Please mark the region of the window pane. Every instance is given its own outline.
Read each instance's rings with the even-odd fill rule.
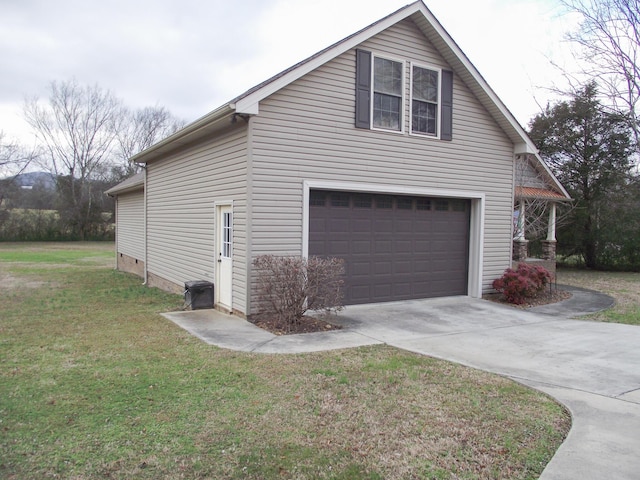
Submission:
[[[375,58],[374,67],[374,90],[377,92],[401,96],[402,90],[402,63],[380,58]]]
[[[430,210],[431,208],[431,200],[429,199],[418,198],[416,204],[416,209],[419,210]]]
[[[413,81],[412,90],[414,99],[429,102],[437,103],[438,99],[438,72],[418,67],[413,67]]]
[[[312,191],[310,194],[310,205],[315,206],[325,206],[325,201],[326,193],[321,191]]]
[[[437,134],[438,89],[438,72],[436,71],[414,66],[412,80],[412,125],[411,127],[413,132],[422,133],[433,135]]]
[[[437,105],[420,101],[413,100],[412,105],[412,131],[415,132],[437,135]]]
[[[349,207],[349,194],[337,193],[335,193],[331,195],[331,206],[336,207]]]
[[[452,202],[452,205],[453,211],[458,212],[465,212],[466,208],[467,202],[462,200],[457,200]]]
[[[224,212],[223,217],[223,229],[222,256],[226,258],[231,258],[232,234],[232,220],[231,213]]]
[[[354,206],[357,208],[372,208],[372,195],[362,194],[354,197]]]
[[[448,211],[449,209],[449,202],[446,200],[436,200],[435,205],[435,210],[440,211]]]
[[[397,97],[375,93],[374,98],[373,125],[377,127],[396,130],[400,130],[400,115],[401,99]]]
[[[407,210],[411,210],[413,207],[413,200],[412,198],[402,197],[398,197],[396,201],[397,209]]]
[[[375,200],[376,208],[381,209],[390,209],[392,208],[392,204],[393,198],[390,196],[383,196],[379,195],[374,198],[376,199]]]
[[[401,130],[402,91],[403,87],[402,77],[403,63],[381,58],[374,58],[374,65],[373,126],[375,127],[396,130]]]

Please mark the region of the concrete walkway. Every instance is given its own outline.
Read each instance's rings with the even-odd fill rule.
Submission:
[[[266,353],[294,353],[346,348],[383,343],[414,352],[445,359],[505,376],[551,395],[567,406],[573,417],[571,432],[540,477],[545,480],[566,479],[640,479],[640,327],[575,320],[570,317],[606,308],[612,304],[611,297],[581,289],[572,289],[573,298],[555,305],[523,310],[465,296],[369,305],[350,306],[337,317],[343,330],[300,335],[275,336],[241,319],[210,310],[170,313],[165,316],[208,343],[235,350]]]

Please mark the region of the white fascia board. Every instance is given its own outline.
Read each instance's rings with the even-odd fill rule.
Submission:
[[[538,155],[538,151],[534,144],[529,140],[527,142],[519,143],[514,145],[514,155],[520,155],[527,154]]]
[[[346,40],[337,44],[320,55],[292,70],[272,82],[231,104],[237,114],[258,114],[259,102],[303,76],[381,32],[400,21],[423,9],[424,5],[420,0],[411,4]]]
[[[243,99],[238,102],[229,104],[230,108],[234,110],[238,114],[255,115],[259,114],[259,101],[252,103],[244,102]]]

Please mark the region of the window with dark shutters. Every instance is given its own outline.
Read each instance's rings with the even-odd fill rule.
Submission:
[[[370,51],[356,49],[356,100],[355,127],[366,129],[377,128],[402,131],[403,106],[402,93],[405,72],[401,62],[380,58],[375,58]],[[440,121],[440,140],[451,141],[453,136],[453,71],[442,70],[440,74],[440,86],[437,81],[437,70],[418,67],[413,67],[410,74],[412,78],[411,87],[411,132],[437,136],[437,122]],[[440,113],[438,118],[438,100]],[[402,90],[398,92],[398,84]],[[374,65],[377,70],[373,73]]]

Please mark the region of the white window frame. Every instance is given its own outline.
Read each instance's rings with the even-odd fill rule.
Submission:
[[[370,73],[371,77],[370,86],[371,84],[370,103],[370,129],[373,130],[400,134],[404,134],[405,130],[405,118],[406,86],[406,62],[405,60],[386,55],[378,54],[372,52],[371,69]],[[398,63],[402,65],[401,80],[400,120],[400,129],[398,130],[379,127],[374,126],[374,109],[375,87],[375,79],[374,75],[375,69],[375,62],[376,58],[382,59]]]
[[[442,104],[442,68],[431,65],[418,63],[414,62],[410,62],[410,83],[409,90],[410,94],[409,105],[409,135],[413,135],[425,138],[440,139],[442,118],[441,112]],[[438,91],[437,98],[436,121],[436,134],[433,134],[413,131],[413,85],[414,67],[420,68],[437,72],[438,76]]]

